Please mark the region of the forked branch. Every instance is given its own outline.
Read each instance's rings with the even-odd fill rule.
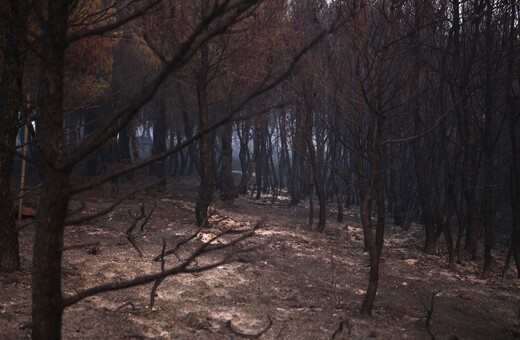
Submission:
[[[242,231],[233,231],[240,235],[221,245],[210,244],[226,235],[233,233],[229,231],[223,232],[204,243],[197,248],[185,259],[179,264],[169,269],[152,274],[137,277],[133,279],[123,281],[104,284],[89,288],[67,297],[63,298],[62,306],[65,308],[74,304],[86,298],[102,293],[130,288],[147,284],[164,278],[182,273],[200,273],[212,269],[229,262],[233,256],[238,252],[231,252],[224,255],[220,260],[201,266],[194,266],[197,260],[206,254],[219,250],[227,249],[254,235],[256,230],[262,226],[261,220],[253,228]]]

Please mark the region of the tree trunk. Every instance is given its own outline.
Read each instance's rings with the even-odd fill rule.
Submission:
[[[192,137],[194,132],[194,127],[190,115],[188,111],[183,89],[181,83],[177,83],[177,87],[176,88],[178,96],[181,111],[183,127],[185,136],[187,139]],[[200,174],[201,170],[200,167],[200,160],[197,154],[197,150],[196,143],[192,143],[188,148],[191,160],[188,173],[189,171],[190,175],[194,166]]]
[[[477,197],[476,190],[476,183],[478,175],[478,153],[476,143],[475,123],[472,115],[470,111],[469,98],[469,80],[471,79],[473,62],[476,54],[478,45],[476,36],[480,33],[476,29],[473,43],[468,47],[464,46],[464,53],[462,53],[462,42],[460,36],[460,2],[455,0],[452,7],[453,11],[454,34],[453,45],[454,49],[453,54],[453,62],[454,66],[453,77],[450,81],[450,87],[457,119],[459,134],[464,148],[463,171],[462,184],[463,182],[463,191],[467,209],[465,250],[473,257],[476,255],[478,240],[478,236],[480,221],[480,204]],[[468,59],[461,60],[461,55]]]
[[[157,109],[154,116],[153,127],[153,133],[152,156],[155,156],[165,152],[166,150],[166,137],[167,133],[166,116],[166,100],[162,94],[157,101],[159,101]],[[165,161],[163,158],[162,160],[156,161],[151,164],[153,175],[159,179],[163,179],[159,184],[163,189],[166,184],[166,166]]]
[[[279,172],[280,182],[284,188],[289,186],[289,174],[291,173],[291,169],[290,158],[288,148],[287,128],[286,117],[286,113],[280,114],[279,125],[281,155],[279,161]]]
[[[222,144],[222,156],[221,179],[222,184],[221,193],[221,197],[223,202],[227,204],[231,204],[234,202],[235,194],[235,189],[233,176],[232,169],[232,136],[233,132],[231,123],[227,123],[229,124],[224,125],[221,138]]]
[[[0,18],[0,49],[3,53],[3,58],[0,85],[0,222],[0,272],[12,272],[19,268],[20,263],[19,252],[18,233],[15,223],[13,212],[13,200],[11,190],[11,179],[17,133],[19,129],[18,120],[18,112],[22,105],[22,95],[21,90],[23,75],[23,69],[25,57],[24,37],[26,21],[26,5],[25,1],[14,2],[10,1],[0,1],[0,5],[7,15]],[[16,18],[20,18],[21,22],[15,22]]]
[[[425,229],[425,236],[424,252],[428,254],[436,254],[436,228],[431,199],[431,190],[426,172],[426,164],[423,158],[423,148],[422,144],[423,138],[418,136],[423,136],[425,129],[425,123],[421,113],[420,98],[417,92],[411,92],[411,104],[414,117],[415,130],[415,135],[419,137],[413,141],[413,146],[414,162],[419,196],[422,212],[422,218]],[[421,56],[420,43],[420,31],[422,24],[420,10],[420,4],[415,0],[415,7],[416,11],[415,20],[415,28],[413,33],[414,53],[414,57],[412,73],[412,78],[413,82],[412,91],[420,91],[420,78],[421,74],[420,69]]]
[[[486,72],[485,95],[485,124],[484,141],[485,153],[484,176],[484,190],[485,242],[484,267],[482,277],[487,279],[492,269],[492,264],[493,260],[492,253],[496,237],[496,203],[494,186],[494,122],[495,118],[494,113],[494,98],[493,67],[492,59],[493,55],[493,40],[494,36],[492,22],[493,9],[490,3],[488,3],[486,14],[486,47],[485,58]]]
[[[256,181],[255,185],[256,189],[256,199],[260,199],[261,195],[264,191],[265,182],[267,182],[266,164],[267,158],[266,145],[267,139],[265,125],[266,127],[266,120],[263,116],[261,120],[260,131],[260,148],[258,157],[255,164]]]
[[[61,262],[63,247],[63,235],[68,206],[70,185],[69,183],[70,169],[64,167],[66,152],[62,125],[63,121],[63,80],[64,58],[66,47],[66,40],[68,9],[67,0],[48,2],[47,9],[48,19],[44,38],[47,48],[44,58],[43,88],[42,143],[43,192],[34,242],[32,284],[32,339],[59,339],[61,335],[61,323],[63,310],[61,284]]]
[[[101,172],[101,168],[104,164],[102,166],[100,159],[102,153],[107,151],[101,149],[89,154],[86,158],[86,164],[84,169],[82,175],[86,177],[93,177],[97,175]],[[100,120],[99,113],[94,110],[90,109],[86,109],[83,113],[84,121],[84,133],[83,138],[87,138],[98,126]],[[103,157],[104,159],[107,157]]]
[[[214,178],[211,151],[211,143],[209,134],[205,134],[200,140],[199,158],[200,174],[201,178],[196,205],[196,216],[197,226],[202,227],[208,227],[208,209],[213,199],[214,189]],[[200,51],[200,60],[199,73],[197,77],[197,94],[199,114],[199,125],[201,131],[205,129],[210,125],[209,114],[209,107],[207,95],[207,79],[209,64],[208,54],[209,52],[207,44],[202,44]]]
[[[318,198],[319,206],[319,216],[317,228],[316,228],[318,232],[324,232],[326,224],[326,208],[327,204],[326,199],[323,181],[322,174],[318,166],[316,152],[313,139],[313,129],[314,123],[312,105],[307,99],[311,96],[304,89],[305,113],[305,136],[311,169],[313,174],[314,184]]]
[[[370,317],[377,292],[379,277],[379,267],[384,240],[385,221],[386,211],[384,189],[384,182],[382,176],[381,155],[382,149],[381,142],[383,126],[383,119],[379,114],[374,122],[370,123],[377,125],[374,132],[374,127],[369,127],[368,140],[374,140],[368,144],[368,156],[371,161],[371,172],[369,176],[370,184],[362,189],[365,191],[361,213],[364,234],[369,254],[369,263],[370,267],[368,287],[361,308],[361,314]],[[377,216],[375,239],[372,232],[371,205],[373,201],[373,196],[374,192],[376,196]],[[369,174],[365,171],[365,176]]]
[[[296,109],[292,112],[295,117],[293,117],[294,122],[292,147],[292,167],[290,187],[290,192],[291,200],[290,205],[296,205],[302,200],[302,188],[301,186],[303,165],[304,161],[305,143],[305,137],[302,135],[305,128],[305,125],[301,117],[300,111]]]
[[[247,186],[249,182],[252,177],[260,147],[260,128],[263,117],[257,116],[255,119],[255,123],[253,152],[251,156],[249,156],[249,151],[248,147],[249,141],[249,128],[250,124],[248,121],[245,125],[246,127],[243,131],[241,141],[240,154],[240,158],[242,170],[242,176],[239,184],[236,189],[236,194],[245,193],[247,192]]]
[[[61,327],[63,310],[61,284],[61,264],[63,244],[64,224],[68,209],[69,193],[69,172],[58,172],[51,169],[46,169],[43,174],[44,178],[39,218],[39,225],[36,229],[33,258],[32,289],[32,339],[61,339]]]
[[[517,275],[520,279],[520,142],[518,132],[520,128],[520,112],[517,98],[514,93],[513,84],[516,79],[513,79],[514,71],[518,55],[516,48],[518,43],[517,28],[517,17],[512,14],[509,25],[509,40],[508,63],[508,68],[506,85],[508,102],[510,141],[512,158],[511,173],[510,177],[511,191],[512,227],[513,227],[512,236],[512,248],[516,264],[517,271]],[[511,1],[510,8],[511,13],[517,13],[517,5],[515,1]]]

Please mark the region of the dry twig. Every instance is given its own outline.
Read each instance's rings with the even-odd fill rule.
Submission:
[[[259,332],[255,334],[246,334],[238,331],[233,328],[231,320],[229,320],[225,323],[227,327],[233,335],[243,338],[250,339],[257,339],[270,329],[272,325],[272,321],[271,316],[267,315],[269,322],[267,326],[262,330]]]
[[[431,320],[433,313],[434,309],[434,305],[435,297],[441,292],[433,292],[431,296],[430,302],[430,306],[426,306],[423,302],[423,305],[427,312],[426,325],[426,330],[432,340],[435,340],[435,337],[431,330]]]

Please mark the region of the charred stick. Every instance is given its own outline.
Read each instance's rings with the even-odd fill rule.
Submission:
[[[155,302],[156,292],[159,286],[164,280],[166,278],[158,278],[154,283],[154,284],[150,293],[150,308],[153,308]],[[166,241],[163,237],[163,242],[161,254],[161,272],[163,273],[165,269],[165,265],[164,254],[166,246]]]
[[[249,334],[243,333],[238,331],[233,328],[231,320],[228,320],[226,324],[227,328],[229,329],[232,334],[242,338],[251,339],[257,339],[270,329],[272,325],[272,321],[271,316],[267,315],[269,322],[267,326],[262,330],[259,332],[255,334]]]

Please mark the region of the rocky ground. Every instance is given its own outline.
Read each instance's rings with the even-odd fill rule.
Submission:
[[[283,198],[272,203],[269,197],[258,200],[241,195],[232,206],[215,203],[210,229],[205,229],[166,260],[165,269],[185,259],[203,243],[226,230],[249,230],[261,221],[261,226],[253,236],[230,248],[206,254],[189,268],[196,268],[220,261],[228,255],[232,256],[229,262],[206,272],[180,274],[165,279],[158,288],[153,307],[150,298],[152,284],[126,290],[111,292],[88,298],[66,309],[63,326],[63,339],[230,339],[249,338],[272,339],[428,339],[432,336],[438,339],[511,339],[520,337],[520,282],[511,269],[503,282],[501,276],[505,252],[497,249],[495,268],[491,279],[480,279],[482,260],[466,261],[449,271],[442,247],[438,256],[427,256],[421,252],[423,230],[415,224],[406,232],[388,223],[382,261],[380,284],[372,319],[359,317],[359,310],[367,284],[368,265],[359,219],[355,210],[349,211],[344,222],[336,223],[334,211],[329,212],[327,228],[322,234],[307,229],[308,209],[304,204],[293,208]],[[185,177],[171,181],[164,190],[138,194],[126,201],[109,214],[82,225],[68,227],[63,265],[63,289],[66,296],[102,283],[116,282],[161,270],[161,263],[153,260],[161,251],[164,239],[167,249],[195,232],[194,205],[197,188],[197,179]],[[34,224],[24,227],[20,234],[22,267],[18,273],[0,275],[0,339],[20,339],[30,337],[30,292],[31,248]],[[77,217],[100,211],[133,188],[119,186],[117,194],[109,186],[73,201],[72,209],[79,207],[82,199],[86,207]],[[138,225],[133,232],[135,246],[128,241],[126,232],[138,214],[141,203],[146,214],[156,207],[142,232]],[[222,245],[241,234],[231,233],[214,242]]]

